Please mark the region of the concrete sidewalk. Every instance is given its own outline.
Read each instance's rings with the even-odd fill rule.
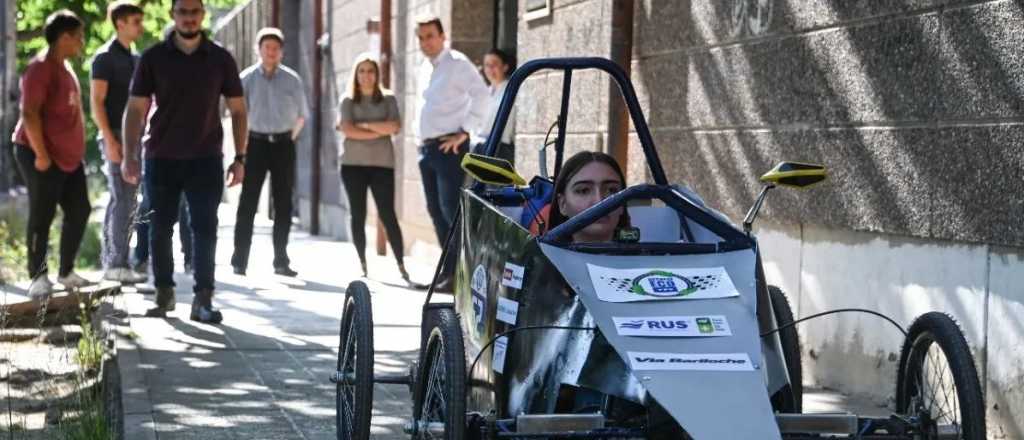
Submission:
[[[176,260],[177,310],[167,319],[144,318],[144,310],[152,305],[153,296],[127,292],[123,304],[130,314],[130,335],[119,347],[127,438],[192,439],[335,439],[335,392],[327,377],[335,370],[339,323],[345,287],[361,275],[356,254],[351,243],[330,241],[293,230],[289,251],[298,279],[273,275],[269,221],[257,220],[248,277],[233,275],[229,263],[232,246],[234,206],[222,205],[217,260],[217,292],[214,303],[224,312],[224,322],[218,326],[200,324],[187,320],[192,296],[192,278],[180,273],[181,262]],[[426,293],[403,288],[392,257],[369,256],[370,286],[374,302],[376,371],[402,373],[417,354],[419,312]],[[375,388],[373,430],[374,438],[400,438],[403,420],[411,411],[409,394],[405,386],[379,385]],[[414,279],[426,282],[433,273],[431,262],[407,258],[406,264]]]

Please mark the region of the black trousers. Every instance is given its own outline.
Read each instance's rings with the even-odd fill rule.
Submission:
[[[393,169],[381,167],[341,165],[340,169],[341,179],[348,198],[351,217],[352,240],[361,262],[366,262],[365,253],[366,240],[365,233],[365,224],[367,212],[367,189],[371,191],[376,205],[379,217],[385,228],[390,246],[397,261],[401,265],[404,257],[403,248],[403,237],[396,215],[394,203],[395,186]]]
[[[35,168],[36,155],[28,146],[15,145],[15,157],[28,188],[29,200],[29,214],[27,228],[28,272],[32,279],[48,273],[46,258],[48,248],[50,227],[59,204],[64,214],[60,241],[59,276],[67,276],[73,269],[74,261],[81,243],[91,209],[88,199],[84,167],[80,164],[77,169],[69,173],[62,170],[54,163],[48,170],[41,172]]]
[[[274,268],[287,267],[290,263],[287,253],[288,238],[292,222],[292,195],[295,179],[295,168],[296,154],[294,142],[287,136],[273,142],[250,135],[243,181],[234,234],[234,251],[231,261],[232,266],[247,268],[253,230],[253,224],[262,185],[269,171],[273,204],[274,226],[273,224]]]

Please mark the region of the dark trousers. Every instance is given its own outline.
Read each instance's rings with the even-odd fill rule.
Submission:
[[[268,171],[270,175],[270,182],[273,205],[274,223],[272,232],[274,251],[273,267],[287,267],[290,263],[286,250],[292,221],[292,195],[295,178],[295,166],[296,154],[294,142],[287,136],[273,142],[250,136],[244,175],[234,231],[234,252],[230,262],[233,266],[243,268],[247,267],[253,231],[253,224],[262,187]]]
[[[27,226],[28,272],[32,279],[48,273],[46,258],[48,248],[50,227],[59,204],[64,215],[61,232],[59,267],[58,275],[62,277],[68,275],[73,269],[74,261],[81,243],[91,209],[87,194],[86,179],[83,166],[79,165],[77,169],[69,173],[61,170],[54,162],[48,170],[41,172],[35,168],[36,154],[28,146],[15,145],[15,158],[28,188],[29,200],[29,214]]]
[[[212,292],[214,285],[214,270],[218,222],[217,211],[224,189],[224,172],[221,156],[179,160],[169,159],[148,159],[144,161],[144,188],[151,204],[150,223],[150,245],[155,287],[171,287],[175,285],[173,281],[173,259],[171,241],[172,229],[177,220],[182,193],[187,199],[190,226],[193,234],[192,259],[196,292]]]
[[[403,237],[396,215],[394,203],[395,184],[394,179],[394,170],[390,168],[366,166],[356,166],[342,165],[340,169],[341,179],[348,198],[351,217],[352,240],[361,262],[365,263],[365,247],[366,243],[365,230],[365,225],[367,210],[367,190],[372,191],[373,198],[381,221],[384,225],[391,248],[398,263],[402,266],[404,257],[403,244]]]
[[[460,165],[462,158],[469,148],[468,140],[459,146],[459,154],[444,153],[439,150],[441,142],[434,140],[427,140],[419,148],[419,165],[428,211],[432,219],[439,244],[443,246],[449,231],[455,222],[458,209],[460,194],[465,175]],[[442,275],[451,276],[454,272],[455,266],[454,255],[450,255],[442,270]]]
[[[150,253],[150,221],[152,214],[151,204],[143,186],[143,197],[142,202],[139,206],[136,223],[136,232],[137,240],[134,252],[134,265],[148,264]],[[180,198],[178,216],[178,227],[179,237],[185,264],[191,265],[192,259],[192,232],[189,223],[189,217],[187,205],[185,198]]]
[[[515,165],[515,148],[514,144],[504,143],[503,142],[498,144],[497,150],[493,157],[504,159]],[[486,143],[482,142],[473,146],[473,152],[479,154],[484,154],[484,150]]]

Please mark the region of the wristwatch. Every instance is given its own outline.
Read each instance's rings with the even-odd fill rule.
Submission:
[[[239,154],[235,156],[234,161],[235,162],[245,165],[246,155],[247,154]]]

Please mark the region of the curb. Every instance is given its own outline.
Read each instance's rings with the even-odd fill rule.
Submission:
[[[119,413],[120,424],[116,428],[117,439],[142,440],[157,440],[153,412],[153,406],[150,398],[149,389],[143,370],[140,366],[142,362],[139,347],[131,338],[130,318],[127,311],[119,308],[118,313],[121,317],[117,318],[111,333],[113,338],[115,355],[114,360],[119,381],[119,396],[114,397],[120,405],[116,408]]]

